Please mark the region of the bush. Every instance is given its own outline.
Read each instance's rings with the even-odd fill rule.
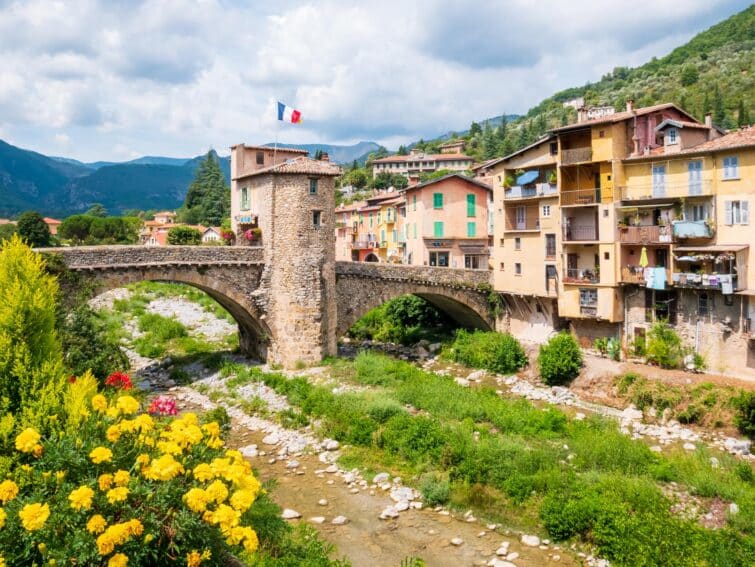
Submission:
[[[738,397],[733,400],[735,406],[737,410],[734,420],[735,424],[741,432],[751,439],[755,439],[755,392],[751,391],[747,392],[743,391]]]
[[[173,245],[199,245],[201,242],[202,234],[198,229],[186,226],[176,226],[168,230],[168,244]]]
[[[542,345],[539,350],[538,361],[540,376],[544,382],[550,385],[559,385],[568,384],[578,375],[583,362],[581,349],[572,335],[563,331],[551,338],[546,345]]]
[[[450,357],[455,361],[474,368],[481,368],[500,373],[514,373],[524,367],[528,362],[526,354],[518,341],[511,335],[507,333],[486,332],[480,331],[469,332],[462,329],[457,332],[455,340],[450,349]]]
[[[646,350],[646,355],[648,362],[655,364],[663,368],[680,368],[683,362],[684,352],[681,339],[674,329],[665,321],[657,321],[651,328],[648,333],[648,338]]]
[[[428,474],[422,478],[420,485],[420,490],[423,496],[424,501],[426,505],[431,506],[444,505],[449,501],[451,493],[450,484],[448,480],[443,478],[437,474]]]

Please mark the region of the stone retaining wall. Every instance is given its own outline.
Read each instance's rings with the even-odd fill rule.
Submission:
[[[52,253],[61,255],[69,269],[77,269],[90,267],[159,265],[170,264],[186,264],[190,265],[207,264],[227,264],[231,265],[263,263],[263,247],[197,246],[134,246],[112,245],[114,246],[65,247],[36,249],[36,251],[46,254]]]

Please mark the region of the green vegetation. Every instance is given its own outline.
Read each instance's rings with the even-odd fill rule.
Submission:
[[[40,214],[35,211],[28,211],[21,214],[18,219],[16,227],[18,233],[25,243],[32,247],[46,247],[51,246],[53,240],[49,228]]]
[[[662,455],[620,433],[614,421],[598,418],[575,422],[555,408],[540,409],[523,400],[502,398],[489,388],[462,388],[450,378],[427,373],[410,364],[374,354],[361,353],[352,364],[341,359],[331,365],[332,374],[340,381],[369,387],[358,393],[334,394],[329,387],[313,385],[303,377],[292,378],[230,363],[222,369],[223,375],[261,381],[288,398],[289,402],[330,436],[352,446],[344,454],[342,466],[359,466],[371,470],[390,468],[421,489],[430,503],[448,502],[462,509],[472,506],[491,520],[529,530],[542,526],[556,540],[578,540],[595,545],[599,554],[618,565],[743,565],[755,562],[755,488],[750,464],[702,447],[692,454],[678,449]],[[674,501],[668,494],[670,483],[705,506],[710,498],[736,502],[740,509],[721,530],[709,530],[671,510]],[[717,469],[710,465],[713,454],[717,459]],[[394,410],[374,412],[376,406]]]
[[[104,217],[88,213],[79,215],[73,215],[63,220],[58,231],[59,238],[70,241],[73,245],[119,244],[134,244],[138,242],[138,233],[142,224],[141,218],[133,217]]]
[[[593,341],[593,348],[599,352],[603,356],[607,356],[613,360],[619,360],[621,352],[620,342],[616,339],[612,337],[609,338],[605,337],[599,337]]]
[[[197,245],[201,244],[202,233],[198,229],[187,226],[176,226],[169,229],[168,234],[168,243],[171,245]]]
[[[581,349],[573,336],[566,332],[561,332],[550,339],[547,344],[540,346],[538,358],[539,373],[544,382],[550,385],[564,385],[572,381],[579,373],[583,362]]]
[[[486,369],[493,372],[509,374],[516,372],[525,366],[528,362],[525,351],[514,337],[507,333],[487,332],[479,331],[469,332],[462,329],[457,331],[455,340],[448,350],[448,356],[453,360],[470,367]]]
[[[735,423],[742,433],[755,440],[755,392],[742,392],[738,398],[734,401],[737,411],[735,418]]]
[[[374,340],[380,342],[391,342],[406,345],[413,344],[424,338],[432,340],[441,340],[448,337],[448,321],[443,314],[426,301],[414,295],[406,295],[394,299],[367,313],[349,329],[348,336],[360,340]]]
[[[17,226],[13,223],[7,223],[5,224],[0,224],[0,243],[4,240],[9,240],[13,235],[17,233]]]
[[[223,221],[230,216],[230,189],[227,185],[215,151],[209,151],[199,165],[196,171],[194,179],[189,188],[183,205],[178,214],[181,221],[190,224],[201,224],[205,226],[220,226]],[[185,242],[191,244],[194,242]]]

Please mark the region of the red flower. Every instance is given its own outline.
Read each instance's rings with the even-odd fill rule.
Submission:
[[[176,403],[174,399],[166,396],[158,396],[153,400],[148,409],[148,412],[153,415],[177,415],[178,412]]]
[[[133,388],[133,384],[128,374],[120,372],[113,372],[105,381],[105,385],[108,386],[123,390],[128,390]]]
[[[68,378],[68,382],[71,384],[75,383],[76,381],[76,376],[72,375]]]

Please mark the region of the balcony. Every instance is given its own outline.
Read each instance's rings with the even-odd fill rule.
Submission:
[[[641,266],[635,265],[626,265],[621,268],[621,282],[624,283],[639,284],[644,285],[647,283],[645,277],[644,270]],[[665,269],[666,275],[665,280],[668,285],[672,282],[670,269]]]
[[[585,188],[581,189],[577,189],[561,190],[561,206],[594,205],[600,203],[601,193],[600,188]]]
[[[558,193],[557,186],[546,183],[536,183],[538,184],[523,186],[513,186],[505,190],[504,198],[510,200],[556,196]]]
[[[570,268],[565,270],[565,276],[563,280],[565,283],[578,284],[599,284],[600,282],[599,274],[594,271],[595,270]]]
[[[590,162],[592,159],[592,147],[580,147],[582,148],[566,149],[561,151],[561,165],[563,166],[586,162]]]
[[[533,206],[524,206],[510,207],[506,208],[504,230],[508,232],[525,231],[535,231],[540,230],[539,211],[539,206],[535,205]]]
[[[596,241],[598,240],[598,231],[595,225],[586,224],[584,225],[572,225],[564,227],[563,234],[563,238],[565,242]]]
[[[667,225],[646,225],[642,226],[619,226],[619,242],[623,243],[636,244],[671,243],[672,239],[671,227]]]
[[[711,225],[706,221],[673,221],[672,225],[674,237],[679,239],[696,238],[712,238],[714,235],[714,231]]]
[[[705,274],[685,272],[675,272],[672,274],[673,284],[677,287],[712,290],[722,290],[722,280],[726,280],[730,279],[732,283],[732,290],[738,289],[737,284],[737,274],[730,273],[728,274]]]
[[[357,250],[365,250],[374,248],[374,242],[362,240],[351,242],[351,248]]]
[[[700,180],[691,182],[690,181],[676,182],[658,182],[647,184],[634,184],[620,187],[621,200],[625,201],[658,199],[681,198],[712,195],[713,191],[712,180]]]

